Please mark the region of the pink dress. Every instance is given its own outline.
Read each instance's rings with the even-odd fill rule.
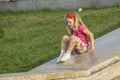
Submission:
[[[87,28],[85,26],[81,25],[80,24],[77,31],[72,30],[71,32],[73,36],[74,35],[78,37],[79,39],[80,37],[80,41],[81,39],[84,43],[88,44],[88,36],[82,32]]]
[[[74,50],[76,54],[77,53],[81,53],[85,52],[88,48],[88,44],[89,46],[88,41],[88,36],[82,32],[87,28],[85,26],[81,25],[79,25],[78,30],[74,31],[74,30],[71,31],[72,35],[74,35],[80,39],[76,42],[78,42],[77,45]]]

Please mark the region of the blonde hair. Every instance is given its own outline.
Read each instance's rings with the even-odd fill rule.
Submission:
[[[86,29],[88,29],[83,22],[81,18],[77,12],[71,11],[67,13],[65,17],[65,22],[67,19],[68,17],[69,19],[68,14],[72,13],[73,15],[74,13],[74,20],[73,18],[74,22],[73,30],[78,30],[79,25],[82,25],[86,27]],[[67,28],[69,33],[72,31],[68,28]]]

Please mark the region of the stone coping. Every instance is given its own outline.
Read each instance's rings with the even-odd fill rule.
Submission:
[[[120,61],[119,62],[116,62],[109,65],[108,67],[104,67],[104,69],[102,69],[96,72],[93,72],[96,71],[96,69],[99,69],[97,67],[95,68],[95,67],[88,70],[84,70],[84,71],[71,71],[71,72],[60,72],[60,73],[47,73],[47,74],[39,74],[39,73],[13,73],[13,74],[4,74],[4,75],[0,75],[0,80],[58,80],[59,79],[61,80],[61,79],[65,79],[65,80],[68,79],[69,80],[70,79],[70,80],[73,80],[78,78],[78,80],[86,80],[87,79],[87,80],[93,80],[93,78],[103,78],[103,79],[100,80],[106,80],[103,78],[103,76],[105,77],[105,75],[101,75],[101,74],[105,74],[106,71],[106,68],[108,72],[107,73],[108,75],[113,75],[113,73],[115,74],[116,72],[113,71],[116,71],[116,69],[117,69],[117,71],[119,71],[120,68],[119,68],[120,67]],[[111,68],[111,69],[115,69],[115,70],[112,70],[113,72],[110,73],[108,70],[110,69],[107,69],[108,68],[112,66],[115,66]],[[101,72],[105,70],[105,72]],[[99,80],[99,79],[95,79],[95,80]],[[119,73],[120,76],[120,73],[118,72],[117,73]],[[111,76],[110,77],[115,78]],[[118,74],[117,75],[118,76]],[[96,76],[96,75],[98,75]],[[101,64],[102,65],[102,64]],[[117,65],[117,66],[116,66]],[[119,67],[118,67],[119,66]],[[117,67],[117,68],[116,67]],[[100,76],[101,75],[101,76]],[[107,75],[106,75],[107,76]],[[102,77],[101,77],[102,76]],[[107,79],[108,80],[108,79]]]

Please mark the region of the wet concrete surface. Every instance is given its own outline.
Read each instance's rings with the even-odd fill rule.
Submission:
[[[31,71],[28,72],[33,73],[56,73],[63,72],[78,71],[78,70],[81,71],[90,69],[90,68],[99,64],[106,61],[107,60],[120,55],[120,34],[119,36],[120,32],[120,28],[108,34],[104,35],[104,36],[99,38],[95,40],[95,51],[90,53],[86,53],[77,55],[72,55],[72,59],[69,61],[63,63],[57,64],[56,63],[56,59],[54,59],[36,68],[31,70]],[[106,64],[106,66],[108,65],[110,64]],[[117,61],[120,59],[115,60]]]

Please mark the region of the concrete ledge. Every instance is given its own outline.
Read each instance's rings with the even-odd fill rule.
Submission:
[[[11,0],[0,0],[0,2],[9,2]]]
[[[15,11],[13,12],[22,11],[26,11],[35,10],[48,9],[52,10],[65,9],[71,10],[72,9],[77,9],[81,7],[84,8],[92,8],[90,7],[95,8],[109,7],[112,6],[118,6],[118,5],[120,2],[120,0],[1,0],[2,2],[0,4],[0,9],[1,13],[3,11]]]
[[[83,73],[86,74],[91,74],[87,72],[89,72],[89,70],[87,71],[78,71],[76,72],[72,71],[74,72],[55,73],[42,74],[24,73],[13,74],[9,74],[2,76],[1,74],[0,79],[1,80],[59,80],[57,79],[62,80],[110,80],[114,78],[115,77],[120,75],[120,62],[116,62],[118,63],[113,64],[106,68],[105,68],[102,70],[96,73],[92,74],[88,76],[85,76],[83,74]],[[82,76],[84,76],[84,77],[82,77],[81,76],[82,73]]]
[[[109,80],[115,77],[120,75],[120,40],[120,28],[95,40],[95,52],[97,53],[86,54],[88,53],[76,55],[72,55],[72,60],[64,63],[58,64],[56,64],[56,59],[54,59],[48,62],[33,69],[27,72],[20,73],[6,74],[1,74],[0,76],[0,80]],[[98,60],[97,61],[96,55],[98,56]]]

